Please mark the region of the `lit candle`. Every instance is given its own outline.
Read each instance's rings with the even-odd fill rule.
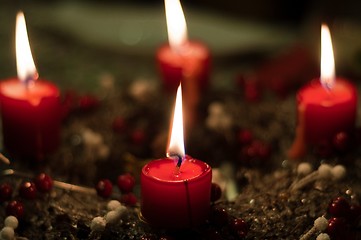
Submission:
[[[343,131],[350,132],[355,128],[355,124],[357,104],[357,92],[355,86],[346,80],[335,77],[335,68],[331,37],[328,27],[322,24],[321,33],[321,78],[314,80],[309,84],[300,89],[297,96],[298,125],[296,129],[296,138],[288,153],[289,157],[294,158],[300,157],[305,154],[307,145],[316,145],[324,141],[330,141],[336,133]]]
[[[179,229],[188,228],[200,225],[204,223],[208,217],[210,206],[210,198],[212,171],[209,165],[199,160],[194,159],[189,156],[185,155],[183,139],[182,95],[180,86],[179,85],[174,112],[171,134],[167,152],[167,158],[160,159],[152,161],[143,167],[141,174],[141,212],[143,217],[151,226],[169,229]]]
[[[189,41],[187,35],[187,28],[185,18],[179,0],[165,0],[165,9],[167,25],[169,43],[162,46],[158,49],[156,57],[163,80],[164,87],[168,93],[174,94],[182,79],[183,81],[184,92],[191,91],[196,93],[205,89],[208,85],[210,66],[210,53],[208,48],[203,43],[194,41]]]
[[[41,80],[37,80],[38,76],[32,56],[27,34],[25,19],[23,13],[18,12],[16,22],[16,52],[18,79],[14,78],[0,82],[0,100],[3,135],[3,139],[5,147],[13,157],[29,157],[38,160],[42,160],[47,153],[50,153],[56,149],[59,143],[60,135],[60,121],[61,123],[59,90],[56,86],[48,82]]]

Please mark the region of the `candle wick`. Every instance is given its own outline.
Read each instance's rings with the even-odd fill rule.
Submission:
[[[177,176],[180,172],[180,168],[183,161],[183,157],[181,155],[174,153],[168,153],[168,155],[167,153],[168,157],[175,158],[177,159],[176,170],[175,168],[175,173]]]
[[[33,73],[35,74],[28,74],[25,78],[23,82],[24,86],[25,86],[26,90],[30,90],[28,89],[33,85],[35,80],[38,79],[39,76],[37,72]]]

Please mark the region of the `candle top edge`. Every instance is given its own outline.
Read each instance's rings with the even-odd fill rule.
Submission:
[[[354,85],[350,82],[346,80],[341,78],[337,78],[333,88],[330,90],[324,88],[320,82],[319,79],[315,79],[311,81],[311,82],[300,89],[297,94],[297,102],[305,104],[314,104],[321,105],[326,107],[347,102],[353,99],[356,101],[357,97],[357,91]]]
[[[33,106],[38,106],[43,100],[51,98],[60,98],[60,91],[58,87],[54,84],[50,82],[40,79],[35,81],[33,86],[27,87],[17,78],[6,80],[0,82],[0,94],[1,98],[7,98],[16,101],[23,101],[28,103]]]
[[[165,183],[170,184],[187,181],[197,181],[197,179],[202,179],[203,176],[205,176],[211,172],[211,167],[206,163],[202,161],[196,159],[190,158],[186,158],[182,164],[180,168],[180,173],[176,175],[175,173],[176,165],[173,159],[169,158],[164,158],[160,159],[154,160],[145,165],[142,169],[142,175],[147,178],[156,181]]]

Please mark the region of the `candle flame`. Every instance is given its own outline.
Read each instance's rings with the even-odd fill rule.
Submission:
[[[333,87],[335,80],[335,66],[333,50],[331,37],[329,29],[327,25],[326,24],[322,24],[321,29],[321,78],[320,76],[321,83],[325,88],[329,90]]]
[[[167,27],[169,43],[171,47],[174,51],[180,51],[181,47],[187,42],[187,28],[185,19],[181,4],[179,0],[165,0],[165,11],[166,15]]]
[[[38,78],[38,74],[32,56],[27,32],[25,18],[23,12],[18,12],[16,19],[16,59],[18,78],[26,85],[32,82]]]
[[[182,103],[182,93],[181,84],[180,84],[177,91],[176,100],[174,109],[173,120],[171,126],[171,133],[167,152],[167,156],[170,157],[176,156],[181,159],[177,159],[178,161],[177,165],[180,165],[179,160],[183,159],[185,155],[184,141],[183,130],[183,124]]]

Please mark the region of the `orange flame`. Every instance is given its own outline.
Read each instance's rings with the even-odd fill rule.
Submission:
[[[322,24],[321,29],[321,74],[320,79],[321,83],[325,88],[330,90],[333,86],[335,81],[335,64],[333,50],[331,37],[329,29],[327,25],[326,24]]]
[[[182,157],[182,159],[185,155],[184,141],[183,124],[182,102],[182,93],[181,84],[180,84],[177,91],[176,99],[173,117],[171,128],[171,133],[168,147],[167,151],[167,155],[168,157],[176,155]]]
[[[174,51],[180,51],[181,47],[187,42],[187,28],[185,19],[181,4],[180,4],[179,0],[165,0],[165,11],[166,15],[167,27],[169,43],[171,47]]]
[[[16,19],[16,60],[18,77],[23,83],[27,85],[34,80],[38,79],[38,75],[32,55],[27,32],[25,18],[23,12],[18,12]]]

